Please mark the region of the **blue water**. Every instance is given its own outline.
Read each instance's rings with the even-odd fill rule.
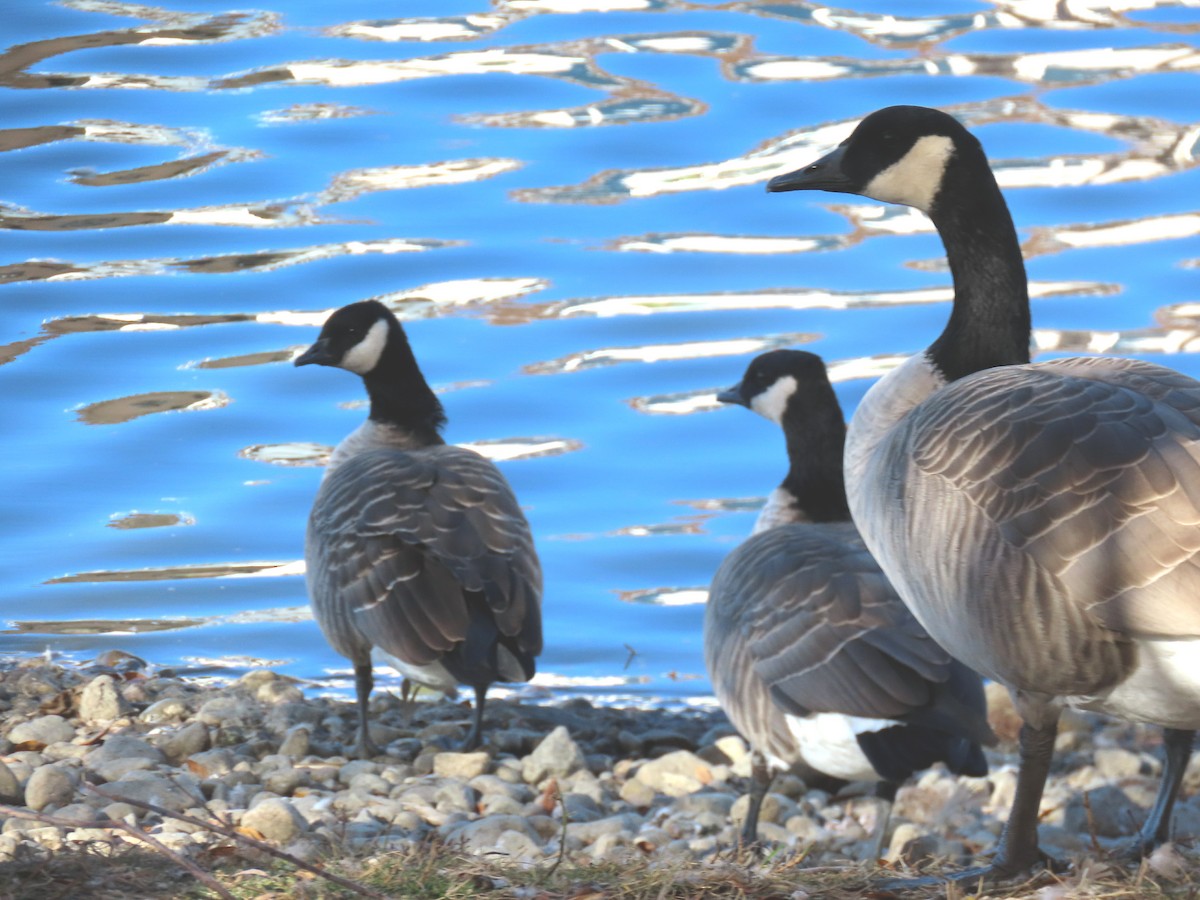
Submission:
[[[750,529],[757,505],[783,474],[783,444],[771,424],[711,401],[761,349],[799,343],[839,365],[890,359],[925,347],[945,321],[947,276],[938,239],[921,215],[835,195],[765,195],[762,183],[827,151],[864,113],[893,102],[943,106],[970,123],[995,161],[1026,248],[1039,345],[1047,353],[1114,352],[1145,356],[1200,376],[1200,2],[1070,3],[1075,19],[1038,18],[1057,3],[868,3],[837,10],[806,3],[580,0],[369,3],[276,2],[268,9],[227,11],[219,1],[143,6],[87,0],[10,0],[0,42],[0,458],[0,653],[57,653],[81,660],[114,647],[184,671],[229,675],[264,663],[333,689],[345,688],[345,662],[327,647],[307,612],[300,560],[305,519],[320,476],[320,457],[364,416],[359,380],[343,372],[290,367],[330,309],[374,296],[404,317],[423,368],[447,405],[450,441],[481,443],[500,463],[527,509],[546,571],[545,647],[538,683],[551,692],[687,700],[709,694],[701,653],[702,592],[721,559]],[[880,368],[834,366],[847,414]]]

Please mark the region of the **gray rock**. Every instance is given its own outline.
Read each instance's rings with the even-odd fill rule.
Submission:
[[[1114,786],[1105,786],[1086,792],[1086,805],[1082,796],[1072,800],[1065,809],[1063,826],[1066,831],[1085,835],[1094,834],[1100,837],[1118,837],[1135,833],[1146,814],[1144,810],[1132,803],[1124,791]]]
[[[243,827],[253,828],[262,833],[269,842],[282,844],[288,843],[296,839],[306,830],[307,824],[305,820],[289,801],[281,798],[267,798],[247,811],[242,817],[241,823]]]
[[[690,815],[694,815],[707,813],[724,818],[728,818],[736,798],[730,794],[705,791],[682,796],[676,799],[672,805],[672,809]]]
[[[25,806],[37,812],[49,806],[60,806],[69,802],[74,795],[77,781],[75,775],[64,767],[48,765],[34,770],[25,787]]]
[[[480,751],[467,753],[455,752],[443,752],[435,755],[433,761],[433,774],[442,777],[450,777],[468,780],[485,773],[490,763],[490,755],[486,752]]]
[[[134,771],[122,779],[105,785],[104,790],[115,802],[128,801],[134,806],[137,802],[148,803],[165,808],[173,812],[180,812],[197,804],[197,799],[177,783],[165,777],[148,772]]]
[[[653,788],[636,778],[627,781],[621,786],[619,795],[622,800],[639,809],[646,809],[653,804],[657,794]]]
[[[16,775],[4,762],[0,760],[0,803],[11,805],[22,805],[24,801],[24,791]]]
[[[242,726],[256,721],[261,717],[257,706],[244,697],[229,694],[215,697],[205,702],[196,713],[196,719],[206,725],[223,727]]]
[[[148,724],[161,724],[182,721],[188,716],[189,710],[188,705],[182,699],[175,697],[167,697],[153,703],[144,710],[137,718]]]
[[[306,783],[307,779],[305,770],[287,767],[272,770],[262,776],[264,789],[280,796],[290,796],[297,788]]]
[[[510,796],[500,793],[484,794],[480,799],[478,805],[480,814],[484,816],[503,815],[522,815],[524,811],[524,804]]]
[[[569,822],[591,822],[603,818],[605,813],[593,798],[584,794],[576,793],[567,793],[562,796],[561,804],[555,805],[554,816],[563,817]]]
[[[19,724],[10,730],[7,736],[15,745],[27,742],[36,742],[47,745],[62,741],[71,741],[75,736],[75,729],[62,716],[54,715],[47,715],[36,718],[24,723]]]
[[[544,852],[538,841],[524,833],[510,830],[502,833],[496,841],[494,848],[491,852],[506,856],[512,861],[527,864],[539,861],[543,858]]]
[[[479,794],[475,789],[457,781],[449,780],[438,788],[434,796],[434,805],[443,812],[452,812],[457,811],[470,813],[476,810],[479,799]]]
[[[546,736],[530,755],[524,758],[522,765],[522,777],[528,784],[536,784],[551,776],[562,777],[584,767],[586,762],[582,753],[565,726],[558,726]]]
[[[105,674],[92,679],[83,690],[79,700],[78,713],[81,719],[88,722],[111,721],[130,713],[130,704],[120,693],[113,676]]]
[[[118,801],[110,803],[101,810],[104,816],[111,820],[119,820],[124,821],[130,824],[136,824],[137,819],[140,811],[133,806],[127,803]]]
[[[521,803],[528,802],[536,795],[526,784],[516,784],[505,781],[496,775],[484,774],[472,778],[468,783],[482,795],[497,794],[503,794]]]
[[[605,834],[627,833],[632,836],[641,826],[644,821],[642,817],[634,813],[623,813],[589,822],[568,823],[564,828],[568,836],[576,838],[586,845]]]
[[[159,746],[171,761],[177,763],[207,750],[210,745],[210,737],[208,728],[200,722],[190,722],[177,730],[169,731]]]
[[[317,726],[321,721],[324,714],[321,707],[307,702],[283,702],[272,707],[265,717],[265,726],[274,733],[282,734],[299,725],[305,725],[311,728]]]
[[[203,777],[220,777],[230,773],[236,763],[234,755],[228,748],[217,748],[192,754],[189,761],[193,764],[192,770]]]
[[[132,771],[153,769],[167,761],[163,752],[143,739],[128,735],[113,735],[105,740],[103,744],[86,755],[83,760],[84,768],[106,781],[115,781]]]
[[[350,779],[348,785],[349,790],[361,794],[387,795],[391,789],[391,784],[379,775],[369,771],[360,771]]]
[[[278,753],[298,759],[308,755],[310,747],[310,731],[307,725],[297,725],[288,729],[279,747]]]
[[[473,821],[456,823],[439,828],[439,832],[448,842],[461,844],[466,851],[478,854],[490,852],[506,833],[514,833],[522,835],[537,846],[541,845],[540,837],[535,829],[525,817],[500,815],[483,818]]]

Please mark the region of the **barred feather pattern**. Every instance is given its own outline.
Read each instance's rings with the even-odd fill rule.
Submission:
[[[866,397],[852,427],[846,458],[852,510],[868,544],[907,603],[934,638],[985,675],[1023,692],[1057,696],[1102,695],[1130,677],[1139,665],[1139,644],[1200,637],[1200,382],[1149,362],[1108,358],[1078,358],[984,370],[936,390],[936,397],[909,412],[892,400],[904,386],[881,384],[879,395]],[[1180,721],[1200,723],[1200,701]]]
[[[927,726],[943,736],[929,743],[930,758],[924,764],[967,752],[966,742],[991,742],[979,681],[932,641],[891,588],[851,523],[787,524],[754,535],[727,556],[712,582],[705,620],[705,658],[719,702],[746,739],[782,769],[802,761],[799,744],[786,718],[830,712],[859,718],[888,719]]]
[[[413,666],[429,665],[466,646],[475,657],[464,662],[491,672],[486,680],[519,681],[533,677],[533,659],[542,649],[541,610],[542,575],[529,526],[506,479],[490,461],[471,450],[441,444],[417,448],[377,447],[340,460],[324,479],[309,518],[306,546],[310,598],[318,624],[335,650],[359,664],[367,661],[373,646]],[[468,638],[482,630],[483,639]]]

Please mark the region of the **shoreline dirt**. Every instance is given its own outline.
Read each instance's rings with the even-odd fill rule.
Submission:
[[[472,717],[468,703],[404,702],[382,691],[373,700],[373,737],[386,753],[372,761],[348,760],[342,750],[353,737],[354,707],[344,700],[307,696],[303,685],[268,670],[255,670],[222,688],[180,679],[123,654],[107,654],[92,665],[57,665],[34,659],[0,661],[0,889],[0,896],[51,897],[77,873],[76,896],[219,896],[351,896],[348,890],[296,865],[322,863],[385,896],[606,897],[662,896],[843,897],[868,888],[872,864],[861,862],[878,809],[869,797],[813,789],[791,775],[778,778],[764,806],[759,835],[770,849],[762,858],[735,849],[750,763],[745,745],[718,710],[610,709],[579,698],[541,705],[494,699],[487,705],[485,747],[478,753],[457,752]],[[1139,866],[1101,861],[1139,826],[1153,797],[1160,766],[1158,730],[1079,715],[1066,716],[1043,806],[1042,837],[1044,849],[1077,864],[1065,880],[987,896],[1196,896],[1191,836],[1200,831],[1200,765],[1193,759],[1175,817],[1182,846],[1168,845]],[[993,772],[986,778],[958,778],[934,769],[902,788],[893,813],[887,860],[896,869],[963,865],[994,844],[1015,785],[1015,718],[1001,691],[989,690],[993,723],[1003,742],[988,754]],[[117,889],[116,859],[144,863],[153,856],[154,879]],[[420,887],[378,880],[372,866],[414,871],[431,866]],[[440,888],[436,879],[452,869],[472,885]],[[253,841],[275,847],[287,859],[273,862]],[[649,880],[644,895],[633,888],[638,873]],[[278,887],[279,870],[293,874],[289,884]]]

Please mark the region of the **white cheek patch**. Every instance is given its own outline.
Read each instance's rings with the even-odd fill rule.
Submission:
[[[750,408],[767,419],[776,423],[781,423],[785,409],[789,400],[797,388],[797,382],[793,376],[788,375],[777,380],[765,391],[754,396],[750,402]]]
[[[928,212],[941,184],[945,169],[954,149],[952,138],[941,135],[927,135],[918,139],[910,150],[898,161],[874,177],[861,193],[872,199],[911,206],[924,212]]]
[[[388,323],[383,320],[378,320],[370,328],[365,336],[356,344],[347,351],[339,366],[360,375],[365,375],[377,365],[386,344],[388,335]]]

